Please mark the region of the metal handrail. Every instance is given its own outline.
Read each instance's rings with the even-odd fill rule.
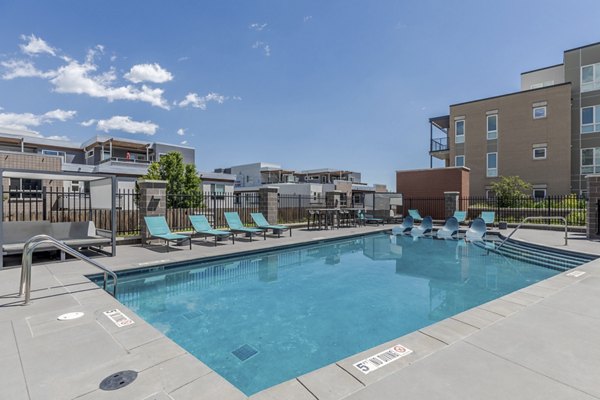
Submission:
[[[107,278],[107,274],[111,276],[113,280],[113,297],[117,296],[117,275],[111,269],[88,257],[50,236],[42,234],[43,235],[37,235],[31,238],[26,242],[23,250],[21,275],[19,296],[25,295],[24,305],[30,304],[31,280],[31,270],[33,253],[37,247],[43,244],[49,244],[79,259],[100,269],[104,272],[104,276],[103,289],[106,290]]]
[[[557,220],[555,219],[562,220],[564,223],[565,241],[564,245],[567,246],[568,242],[568,227],[566,218],[558,216],[551,217],[545,216],[534,216],[532,217],[527,217],[522,221],[518,225],[501,243],[496,249],[497,250],[501,248],[505,243],[526,221],[535,219],[544,220]]]

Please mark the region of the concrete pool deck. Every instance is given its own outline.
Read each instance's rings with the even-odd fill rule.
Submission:
[[[516,398],[589,399],[600,398],[600,347],[596,343],[600,333],[600,259],[577,268],[583,275],[576,277],[563,273],[425,328],[256,394],[250,399],[393,399],[398,398],[497,399]],[[78,260],[63,263],[35,264],[32,271],[32,304],[24,307],[16,296],[20,269],[0,270],[0,330],[4,337],[0,344],[0,382],[3,386],[1,399],[246,399],[245,395],[83,276],[99,272]],[[255,239],[252,243],[242,240],[214,247],[210,241],[193,246],[191,251],[184,247],[167,253],[160,247],[118,246],[118,257],[97,259],[115,270],[119,270],[262,249],[372,232],[391,228],[386,226],[319,231],[294,230],[293,237]],[[414,352],[367,375],[354,368],[353,363],[400,343]],[[117,391],[103,391],[98,388],[100,381],[114,372],[130,369],[139,372],[137,381]],[[560,232],[522,230],[515,235],[516,239],[564,248]],[[600,243],[581,240],[577,234],[572,234],[568,250],[600,254]],[[136,322],[132,325],[119,328],[102,313],[117,308]],[[57,315],[75,311],[84,311],[85,317],[70,321],[57,321]]]

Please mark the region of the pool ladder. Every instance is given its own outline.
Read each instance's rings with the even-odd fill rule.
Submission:
[[[37,247],[43,244],[49,244],[64,252],[69,254],[78,259],[98,268],[104,272],[103,289],[106,290],[107,280],[107,275],[111,276],[113,280],[113,297],[117,296],[117,276],[112,270],[98,262],[88,257],[50,236],[42,234],[43,235],[37,235],[29,239],[26,243],[23,250],[21,275],[19,297],[25,295],[24,305],[30,304],[31,284],[31,270],[33,253]]]
[[[542,220],[560,220],[564,222],[564,245],[567,246],[568,242],[568,227],[566,218],[558,216],[551,217],[547,216],[534,216],[530,217],[526,217],[523,221],[521,221],[518,225],[507,237],[503,239],[496,249],[497,250],[501,248],[505,243],[506,241],[510,239],[513,235],[523,224],[529,220],[535,220],[533,219]]]

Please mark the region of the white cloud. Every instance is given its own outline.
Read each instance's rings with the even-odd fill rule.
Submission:
[[[265,29],[267,25],[267,23],[253,23],[249,25],[249,29],[251,29],[257,31],[261,31]]]
[[[30,77],[49,78],[53,77],[57,73],[54,71],[50,71],[44,72],[37,69],[31,62],[22,60],[8,60],[0,63],[0,65],[6,69],[6,72],[2,75],[2,79],[7,80],[16,79],[14,78]]]
[[[114,116],[107,120],[100,120],[96,121],[96,129],[102,131],[107,132],[114,130],[122,131],[134,134],[138,133],[145,134],[150,136],[155,134],[159,126],[149,121],[134,121],[128,116]]]
[[[105,98],[110,102],[117,100],[142,101],[161,108],[169,109],[167,102],[162,96],[165,91],[156,87],[154,89],[144,85],[140,89],[131,85],[116,87],[109,86],[116,78],[115,74],[113,70],[97,75],[92,75],[97,68],[95,64],[87,63],[81,64],[76,61],[72,61],[66,65],[59,68],[56,73],[56,76],[49,81],[55,86],[55,92],[62,93],[87,94],[92,97]]]
[[[57,120],[63,122],[73,118],[76,114],[76,111],[68,111],[58,109],[51,111],[44,114],[22,113],[0,113],[0,126],[20,130],[31,130],[32,127],[37,127],[43,124],[50,124]]]
[[[242,97],[240,96],[233,96],[232,99],[234,100],[241,101],[242,99]]]
[[[188,141],[186,140],[184,140],[180,142],[180,144],[185,145],[189,144],[188,143]]]
[[[187,56],[183,56],[177,59],[179,60],[176,61],[181,62],[186,61],[190,59],[191,58]]]
[[[94,119],[90,119],[90,120],[82,122],[79,124],[85,127],[88,127],[94,124],[95,122],[96,124],[96,120]]]
[[[63,141],[70,141],[70,138],[66,136],[63,136],[54,135],[47,137],[47,139]]]
[[[256,41],[252,46],[252,48],[257,49],[262,49],[264,52],[265,56],[270,56],[271,52],[269,44],[266,43],[261,41]]]
[[[135,65],[131,68],[129,72],[124,75],[125,78],[130,81],[136,83],[145,82],[162,83],[173,80],[173,75],[168,71],[162,68],[159,64],[155,63],[153,64],[141,64]]]
[[[199,108],[202,110],[206,110],[208,102],[215,102],[219,104],[223,104],[226,99],[226,97],[217,93],[210,92],[205,96],[200,96],[196,93],[188,93],[184,100],[183,100],[176,104],[180,107],[185,107],[190,106],[195,108]]]
[[[34,55],[38,54],[45,53],[55,56],[56,54],[56,49],[48,45],[43,39],[39,38],[32,34],[31,36],[21,35],[21,39],[28,42],[25,44],[21,44],[20,47],[23,52],[29,55]]]
[[[185,129],[181,128],[179,129],[178,129],[176,133],[178,134],[176,135],[183,136],[185,135]]]
[[[305,16],[303,19],[303,20],[305,23],[310,21],[313,18],[312,15],[307,15],[309,16]]]

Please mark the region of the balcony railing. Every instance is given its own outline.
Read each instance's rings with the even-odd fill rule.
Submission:
[[[147,166],[148,165],[152,163],[151,161],[143,160],[139,160],[131,158],[111,157],[112,158],[107,158],[101,161],[100,163],[113,162],[119,162],[128,163]]]
[[[448,143],[448,139],[446,136],[445,138],[441,138],[431,139],[430,148],[430,152],[435,152],[448,151],[449,149]]]

